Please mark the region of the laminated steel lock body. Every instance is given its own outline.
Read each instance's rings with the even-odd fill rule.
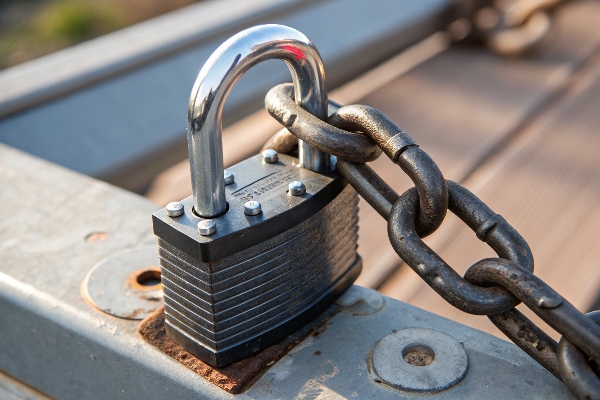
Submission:
[[[280,154],[277,162],[265,162],[260,154],[229,168],[235,177],[234,184],[224,185],[221,136],[221,115],[224,103],[234,84],[252,66],[267,59],[278,58],[288,63],[294,81],[295,97],[303,107],[322,118],[326,116],[327,104],[322,61],[315,47],[305,36],[291,28],[275,25],[253,27],[232,37],[216,50],[201,70],[191,94],[188,118],[188,142],[194,195],[182,201],[183,215],[169,216],[164,208],[153,215],[154,232],[158,236],[165,309],[165,326],[168,335],[192,354],[214,366],[226,365],[279,341],[321,313],[354,282],[360,272],[362,263],[357,253],[357,194],[338,173],[329,171],[329,155],[307,148],[299,150],[302,160]],[[216,231],[208,235],[199,235],[197,224],[209,218],[216,224]],[[260,201],[262,212],[256,215],[246,215],[243,205],[250,200]],[[305,193],[291,196],[287,187],[293,180],[304,183]]]

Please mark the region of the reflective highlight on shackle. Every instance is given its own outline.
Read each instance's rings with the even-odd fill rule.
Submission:
[[[286,62],[291,72],[294,84],[296,101],[306,110],[321,119],[325,119],[327,115],[327,98],[323,63],[317,50],[309,39],[301,33],[289,27],[278,25],[261,25],[243,31],[235,35],[222,44],[210,57],[200,71],[191,93],[188,114],[188,143],[195,213],[206,218],[217,216],[223,213],[227,208],[224,189],[221,118],[223,108],[226,100],[235,83],[253,66],[268,59],[280,59]],[[299,153],[301,166],[319,172],[330,172],[329,155],[300,142]]]

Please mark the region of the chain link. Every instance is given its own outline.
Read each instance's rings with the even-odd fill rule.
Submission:
[[[561,379],[561,375],[559,371],[557,357],[556,353],[558,344],[517,309],[513,309],[504,313],[488,316],[491,322],[503,333],[536,361],[559,379]]]
[[[559,370],[565,384],[578,399],[597,399],[600,392],[600,380],[598,377],[600,370],[597,363],[590,363],[589,358],[574,345],[562,337],[557,348],[558,366]],[[600,323],[600,311],[596,311],[586,314],[586,315],[597,323]]]
[[[421,278],[450,304],[467,313],[481,315],[498,314],[514,308],[520,303],[513,295],[499,287],[480,287],[470,283],[455,272],[444,260],[425,244],[415,230],[414,220],[418,205],[418,193],[413,189],[408,189],[394,205],[388,221],[388,236],[395,251]],[[453,182],[447,181],[450,192],[450,210],[462,219],[474,230],[479,230],[483,227],[482,236],[500,257],[505,257],[519,264],[521,268],[533,269],[533,258],[527,244],[508,223],[493,225],[489,223],[490,219],[496,219],[495,214],[468,190]]]
[[[571,0],[516,0],[507,9],[502,11],[492,7],[487,7],[476,12],[474,20],[475,36],[483,37],[488,47],[498,54],[509,56],[517,56],[528,52],[544,41],[548,35],[552,26],[551,12],[561,5]]]
[[[421,150],[410,136],[401,130],[381,113],[373,108],[365,106],[348,106],[337,109],[329,118],[329,123],[320,120],[301,108],[293,99],[293,86],[289,84],[282,84],[271,89],[267,95],[265,102],[270,114],[296,136],[319,149],[347,161],[362,163],[376,159],[383,150],[393,162],[397,163],[411,179],[419,192],[419,213],[417,221],[417,230],[423,237],[432,233],[442,224],[448,205],[448,191],[442,173],[427,153]],[[362,135],[347,131],[362,131]],[[362,144],[368,142],[368,147]]]
[[[453,306],[468,313],[488,315],[491,321],[516,344],[545,368],[564,382],[576,397],[582,399],[600,399],[600,381],[598,367],[600,363],[600,326],[593,321],[600,321],[600,313],[585,316],[540,279],[533,274],[533,256],[527,243],[516,230],[475,195],[459,184],[445,179],[434,161],[404,132],[377,110],[366,106],[341,106],[333,102],[329,103],[330,116],[327,122],[321,121],[294,103],[292,85],[279,85],[269,91],[265,101],[268,112],[287,129],[269,141],[268,145],[280,152],[290,152],[290,133],[319,149],[338,157],[337,169],[355,189],[388,223],[388,236],[395,251],[423,280]],[[499,257],[481,260],[471,266],[462,278],[437,254],[423,242],[422,238],[434,232],[443,221],[448,208],[475,232],[476,236],[494,249]],[[382,151],[410,177],[415,186],[407,190],[400,196],[364,163],[376,159]],[[521,301],[562,336],[559,345],[515,308]]]
[[[280,123],[300,139],[308,143],[312,146],[327,153],[337,155],[345,160],[362,163],[373,161],[381,155],[382,151],[373,141],[364,135],[345,131],[335,127],[317,118],[294,102],[294,88],[292,84],[282,84],[271,89],[267,94],[265,104],[270,114]]]

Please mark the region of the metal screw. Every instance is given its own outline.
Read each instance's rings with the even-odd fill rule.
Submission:
[[[306,193],[306,188],[304,184],[300,181],[294,181],[289,184],[288,189],[289,187],[289,194],[293,196],[300,196]]]
[[[200,235],[207,236],[212,234],[216,232],[216,222],[213,220],[208,219],[210,220],[204,220],[200,221],[197,225]]]
[[[252,200],[247,202],[244,205],[244,213],[247,215],[251,216],[260,214],[262,212],[261,208],[261,204],[257,201]]]
[[[234,183],[235,180],[234,175],[231,171],[227,170],[224,170],[224,183],[226,186]]]
[[[167,215],[170,217],[177,217],[183,215],[184,211],[184,205],[179,202],[172,202],[168,204],[167,203],[166,209]]]
[[[262,152],[263,160],[266,163],[274,163],[278,161],[278,152],[272,149],[267,149]]]

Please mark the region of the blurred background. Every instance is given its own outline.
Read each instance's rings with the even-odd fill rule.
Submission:
[[[108,0],[104,1],[82,0],[1,0],[0,5],[0,68],[7,68],[105,34],[168,12],[196,2],[198,0],[175,0],[166,2],[158,0]]]
[[[600,205],[600,138],[597,131],[600,124],[600,3],[596,1],[577,1],[371,0],[333,0],[323,1],[291,0],[147,1],[137,0],[4,0],[0,2],[0,126],[0,142],[147,197],[159,207],[191,195],[185,131],[188,97],[197,73],[210,54],[231,35],[247,27],[264,23],[279,23],[296,28],[313,40],[324,59],[330,97],[341,104],[362,103],[379,109],[416,140],[437,163],[445,176],[466,186],[513,225],[531,245],[536,261],[536,273],[582,311],[597,309],[600,284]],[[387,239],[386,222],[364,202],[360,201],[360,250],[365,266],[358,283],[414,305],[502,337],[485,317],[467,315],[450,307],[396,256]],[[264,95],[273,85],[291,80],[285,64],[271,60],[250,71],[235,87],[225,109],[224,152],[226,167],[257,153],[264,142],[280,128],[262,108]],[[425,241],[461,274],[476,260],[496,255],[454,216],[449,214],[441,229]],[[383,156],[371,165],[399,194],[413,185],[398,168]]]

